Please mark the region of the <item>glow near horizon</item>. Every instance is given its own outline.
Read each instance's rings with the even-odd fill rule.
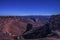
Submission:
[[[45,16],[49,16],[53,15],[60,14],[60,13],[53,13],[53,14],[41,12],[39,13],[34,14],[36,13],[24,13],[12,12],[2,12],[0,15],[1,16],[35,16],[33,15],[38,16],[40,15]],[[5,14],[4,15],[4,13],[5,13]]]
[[[31,16],[32,15],[33,16],[34,15],[38,16],[38,15],[43,15],[44,16],[56,15],[56,14],[60,14],[60,13],[57,13],[57,12],[51,12],[49,13],[49,12],[39,12],[39,11],[32,11],[32,12],[28,12],[28,11],[23,12],[23,11],[21,12],[21,11],[2,11],[0,12],[0,16]],[[51,14],[50,14],[51,13]]]

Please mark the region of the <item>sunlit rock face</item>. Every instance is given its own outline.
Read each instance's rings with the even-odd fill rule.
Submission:
[[[5,33],[9,33],[9,35],[18,35],[22,34],[26,27],[26,23],[20,21],[20,18],[16,17],[1,17],[0,21],[1,20],[3,24],[2,28],[3,26],[2,31]]]
[[[54,30],[60,30],[60,14],[56,15],[52,15],[49,21],[50,25],[50,27]]]
[[[27,23],[21,21],[20,17],[8,16],[4,17],[6,16],[1,16],[0,19],[0,31],[3,31],[1,32],[0,32],[1,36],[0,34],[0,39],[3,40],[14,40],[14,39],[13,35],[14,36],[22,35],[22,34],[26,29],[26,27]]]

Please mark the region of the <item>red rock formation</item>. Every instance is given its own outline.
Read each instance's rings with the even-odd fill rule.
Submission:
[[[25,23],[18,20],[20,19],[13,18],[7,17],[9,18],[5,18],[5,19],[2,31],[5,33],[7,32],[8,33],[11,35],[18,35],[22,34],[26,27],[26,24],[28,23]]]

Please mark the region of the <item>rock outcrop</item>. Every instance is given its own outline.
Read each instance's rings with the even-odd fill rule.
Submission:
[[[27,34],[23,34],[22,36],[26,39],[30,39],[41,38],[47,37],[49,33],[50,34],[51,33],[51,29],[49,29],[49,24],[48,23],[44,25],[45,26],[39,27],[40,28],[33,30],[32,28],[32,30],[29,34],[27,31]]]

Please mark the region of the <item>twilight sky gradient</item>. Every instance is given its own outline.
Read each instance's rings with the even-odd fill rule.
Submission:
[[[33,15],[47,15],[60,14],[60,0],[0,0],[0,16],[4,15],[9,16],[7,15],[12,16],[10,15],[16,16],[20,16]]]

